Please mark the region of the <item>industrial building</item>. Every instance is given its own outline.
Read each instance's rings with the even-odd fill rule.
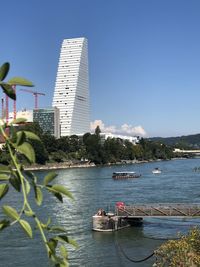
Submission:
[[[24,109],[20,111],[17,111],[16,116],[16,118],[21,118],[26,119],[26,121],[27,123],[32,122],[33,122],[33,110],[30,110]],[[15,115],[14,112],[9,112],[8,119],[8,123],[9,123],[15,119]]]
[[[56,138],[60,138],[60,122],[59,109],[55,107],[53,108],[35,109],[33,111],[33,122],[38,122],[38,123],[43,131],[44,133],[48,133],[55,136]]]
[[[134,136],[128,136],[116,134],[108,133],[100,133],[100,137],[103,144],[105,140],[109,138],[114,138],[119,139],[126,140],[134,144],[135,145],[139,143],[140,138],[137,136],[138,137]]]

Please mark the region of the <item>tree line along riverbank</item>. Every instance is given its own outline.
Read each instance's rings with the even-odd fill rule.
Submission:
[[[97,167],[101,165],[96,165],[92,162],[86,161],[76,161],[78,162],[66,161],[68,162],[64,162],[56,163],[58,162],[50,163],[48,162],[42,165],[40,164],[25,165],[25,170],[51,170],[76,168],[84,168]],[[123,165],[129,165],[139,163],[144,163],[151,162],[154,160],[148,160],[150,161],[144,160],[140,161],[136,160],[131,160],[133,161],[128,160],[130,161],[124,161],[112,163],[108,163],[103,165],[104,166]],[[159,161],[161,160],[156,160]]]
[[[41,129],[37,123],[32,123],[30,124],[21,126],[16,130],[23,130],[35,132],[40,137],[41,141],[35,140],[29,140],[35,151],[36,159],[36,163],[39,169],[44,169],[79,167],[87,167],[110,164],[140,162],[155,160],[168,160],[176,157],[180,157],[180,155],[173,153],[175,147],[164,144],[159,141],[151,141],[143,138],[142,137],[136,145],[127,140],[123,140],[119,138],[109,138],[103,141],[100,136],[101,129],[97,126],[94,134],[87,133],[81,137],[75,135],[62,137],[58,139],[47,133],[43,133]],[[4,147],[0,152],[0,163],[6,164],[9,160],[9,154]],[[25,158],[21,157],[21,161],[26,165],[26,161]]]

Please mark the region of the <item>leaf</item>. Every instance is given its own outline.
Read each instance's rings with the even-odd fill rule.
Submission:
[[[54,239],[62,242],[68,243],[69,240],[68,236],[64,235],[59,235],[55,237],[54,238]]]
[[[67,261],[67,260],[57,256],[56,253],[53,253],[49,255],[49,256],[52,261],[53,262],[55,263],[55,267],[69,267],[69,265]]]
[[[51,218],[48,218],[46,225],[47,227],[51,222]]]
[[[9,167],[4,165],[0,165],[0,173],[10,173],[11,171]]]
[[[73,240],[69,238],[65,235],[59,235],[53,238],[56,240],[70,244],[77,248],[78,248],[78,246],[76,242],[76,241]]]
[[[68,262],[64,259],[63,258],[62,262],[57,263],[55,266],[56,267],[69,267],[69,266]]]
[[[71,193],[69,192],[67,188],[61,185],[57,184],[54,185],[50,188],[60,193],[64,194],[64,195],[69,197],[69,198],[73,199],[73,197]]]
[[[35,161],[35,153],[33,148],[29,143],[25,142],[22,145],[18,146],[16,146],[16,149],[28,159],[30,163],[34,163]]]
[[[0,200],[5,196],[9,189],[9,188],[8,184],[0,184]]]
[[[9,130],[11,142],[15,143],[17,139],[16,130],[12,124],[11,124],[9,128]]]
[[[34,212],[30,211],[24,210],[24,213],[27,215],[25,216],[32,217],[36,214]]]
[[[2,180],[6,181],[4,180],[9,180],[9,176],[5,174],[1,173],[0,174],[0,181],[4,181]]]
[[[17,146],[22,145],[25,141],[26,137],[24,132],[22,131],[18,132],[17,132],[16,136],[17,136],[16,144]]]
[[[11,99],[16,100],[16,94],[11,85],[10,85],[6,83],[0,82],[0,86],[2,87],[4,93],[11,98]]]
[[[68,243],[76,248],[78,248],[79,247],[76,241],[72,239],[69,238],[68,241]]]
[[[26,179],[25,181],[25,187],[27,195],[29,194],[31,187],[30,188],[30,184]]]
[[[25,137],[29,139],[34,140],[41,141],[39,137],[34,133],[27,131],[18,131],[17,133],[17,137],[20,138],[21,138],[22,134],[25,140]]]
[[[63,202],[63,198],[61,194],[59,193],[54,193],[54,195],[62,204]]]
[[[41,140],[35,133],[28,131],[22,131],[25,133],[26,137],[27,138],[33,140],[41,141]]]
[[[32,237],[32,230],[30,225],[27,221],[20,219],[19,222],[23,229],[27,234],[31,239]]]
[[[5,219],[4,219],[0,221],[0,230],[2,230],[10,225],[10,221]]]
[[[34,86],[32,82],[24,78],[20,77],[14,77],[7,81],[8,84],[13,85],[19,85],[23,86],[32,87]]]
[[[49,228],[49,232],[61,232],[66,233],[66,230],[63,228],[59,226],[53,226]]]
[[[49,192],[53,193],[53,194],[59,201],[63,203],[63,199],[62,195],[54,190],[50,189],[52,188],[52,185],[47,185],[46,188]]]
[[[26,170],[24,171],[25,175],[27,175],[30,179],[31,177],[31,179],[34,183],[35,186],[37,182],[37,178],[33,172]]]
[[[9,217],[15,220],[18,220],[19,219],[19,215],[15,209],[10,206],[6,205],[5,204],[2,208],[4,213]]]
[[[47,242],[47,244],[52,253],[55,253],[55,249],[56,249],[58,242],[59,241],[55,240],[53,238],[48,241],[50,242]]]
[[[27,170],[23,172],[25,176],[29,177],[25,179],[31,178],[29,180],[31,185],[34,187],[38,186],[37,185],[37,176],[32,172]]]
[[[68,253],[64,245],[60,245],[60,248],[59,246],[61,256],[66,259],[68,258]]]
[[[10,65],[8,62],[4,63],[0,68],[0,81],[3,81],[7,75],[9,71]]]
[[[57,174],[54,172],[49,172],[45,177],[43,183],[45,185],[46,185],[51,182],[51,181],[57,177]]]
[[[43,195],[41,189],[37,186],[34,187],[35,195],[35,200],[38,206],[39,204],[39,207],[42,203],[43,199]]]
[[[18,124],[23,123],[27,121],[27,119],[23,118],[19,118],[12,120],[10,124]]]
[[[48,218],[48,220],[46,224],[42,223],[41,224],[42,228],[48,230],[50,229],[49,225],[51,222],[51,218]]]
[[[21,182],[18,176],[16,175],[12,177],[9,179],[10,184],[16,189],[16,191],[20,192],[21,188]]]

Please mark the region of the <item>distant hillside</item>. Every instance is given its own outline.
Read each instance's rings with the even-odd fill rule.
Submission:
[[[188,148],[193,149],[199,149],[200,147],[200,134],[197,134],[193,135],[184,136],[174,137],[169,137],[165,138],[159,137],[150,138],[147,140],[153,141],[157,141],[167,145],[172,146],[179,148],[184,148],[184,149]]]

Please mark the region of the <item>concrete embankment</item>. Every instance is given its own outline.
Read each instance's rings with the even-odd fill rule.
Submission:
[[[35,165],[25,166],[25,170],[48,170],[59,169],[78,168],[87,168],[101,166],[121,165],[127,165],[143,163],[153,162],[158,161],[162,161],[158,159],[159,160],[125,160],[120,162],[110,163],[103,165],[95,165],[94,163],[88,162],[68,163],[70,162],[58,163],[47,163],[44,165]]]
[[[79,164],[74,163],[70,164],[72,163],[48,163],[44,165],[38,165],[24,166],[25,170],[46,170],[61,169],[76,168],[80,168],[95,167],[95,164],[93,163],[77,163]]]

